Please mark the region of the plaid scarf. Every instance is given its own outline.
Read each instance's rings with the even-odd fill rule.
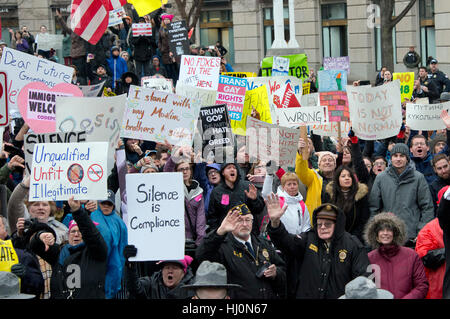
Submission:
[[[38,259],[40,267],[41,272],[44,280],[44,292],[40,295],[40,299],[49,299],[50,297],[50,281],[52,273],[52,270],[51,265],[44,260],[39,256],[36,255]]]

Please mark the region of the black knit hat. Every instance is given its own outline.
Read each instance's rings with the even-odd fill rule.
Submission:
[[[400,153],[406,156],[409,163],[410,159],[410,153],[409,149],[407,145],[403,143],[396,143],[392,148],[390,152],[392,157],[395,153]]]

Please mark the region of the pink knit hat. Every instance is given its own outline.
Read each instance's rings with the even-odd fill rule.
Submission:
[[[162,16],[161,14],[161,19],[164,20],[166,18],[168,18],[171,22],[174,17],[174,15],[170,14],[163,14]]]
[[[160,261],[156,264],[160,265],[161,269],[164,265],[164,264],[171,263],[179,264],[183,269],[185,274],[187,271],[187,267],[192,263],[193,259],[191,256],[185,255],[184,259],[178,260],[168,260]]]
[[[77,226],[77,224],[75,220],[71,220],[69,224],[69,233],[71,229],[75,226]],[[93,222],[95,226],[99,225],[100,224],[94,221]]]

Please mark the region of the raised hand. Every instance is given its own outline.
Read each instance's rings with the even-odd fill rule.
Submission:
[[[24,163],[24,159],[19,156],[20,155],[15,155],[7,164],[9,169],[12,170],[17,167],[24,168],[25,168]]]
[[[449,128],[450,130],[450,117],[447,111],[448,110],[442,110],[440,117],[441,117],[441,118],[444,122],[448,130]]]
[[[245,190],[244,191],[247,197],[253,200],[256,200],[257,196],[257,191],[256,187],[252,184],[250,184],[249,187],[249,191]]]
[[[74,196],[71,196],[68,201],[68,203],[70,207],[71,212],[74,212],[79,210],[81,206],[81,204],[79,200],[74,200]]]
[[[280,223],[280,219],[287,209],[287,205],[283,206],[283,208],[280,207],[280,203],[278,195],[272,193],[265,199],[265,203],[267,208],[267,212],[272,224],[272,227],[276,228],[278,227]]]
[[[237,209],[232,211],[230,210],[227,215],[222,222],[220,226],[217,230],[217,234],[222,236],[229,232],[231,232],[236,229],[240,217],[240,213]]]

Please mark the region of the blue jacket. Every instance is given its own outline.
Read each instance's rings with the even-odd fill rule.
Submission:
[[[200,164],[196,164],[194,172],[194,179],[198,181],[200,185],[200,186],[203,190],[204,198],[204,205],[205,215],[208,216],[208,209],[210,198],[211,193],[214,188],[214,184],[213,186],[209,181],[206,171],[208,167],[213,168],[214,168],[220,172],[221,167],[220,164],[214,163],[210,164],[202,163],[198,163]]]
[[[115,89],[116,85],[116,81],[120,79],[123,73],[127,72],[128,70],[127,62],[124,59],[119,56],[115,57],[111,52],[111,56],[106,60],[110,73],[112,77],[112,89]]]
[[[428,184],[429,185],[431,185],[437,178],[437,176],[434,171],[433,168],[432,162],[433,156],[430,152],[428,152],[426,157],[423,159],[411,155],[411,160],[414,162],[416,170],[423,174],[425,177]]]

